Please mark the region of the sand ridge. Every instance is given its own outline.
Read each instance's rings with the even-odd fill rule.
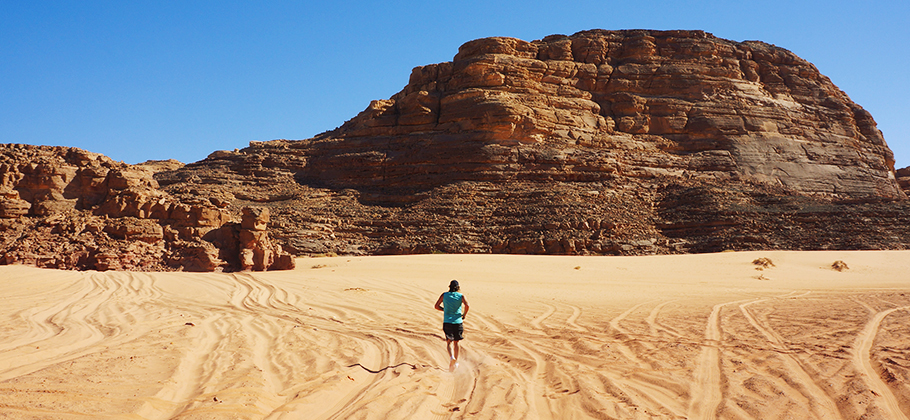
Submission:
[[[908,418],[910,397],[910,251],[790,252],[779,251],[650,257],[542,257],[494,255],[439,255],[298,259],[297,271],[256,273],[199,273],[69,272],[14,266],[0,268],[0,418],[221,419],[527,418],[730,419],[804,418],[809,419]],[[459,369],[449,374],[439,314],[432,305],[451,279],[459,279],[472,305]],[[851,267],[839,273],[830,266],[839,259]],[[775,266],[755,266],[756,258],[770,258]]]

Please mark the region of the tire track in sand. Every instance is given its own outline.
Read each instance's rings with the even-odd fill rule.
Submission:
[[[634,312],[643,306],[652,302],[644,302],[630,308],[610,321],[609,325],[617,334],[617,340],[620,353],[629,360],[633,362],[638,366],[645,366],[649,365],[639,357],[631,348],[627,343],[633,341],[631,333],[620,325],[621,322]]]
[[[777,350],[777,354],[782,360],[788,372],[797,378],[796,386],[792,385],[797,392],[803,394],[809,402],[810,408],[818,418],[827,419],[827,418],[842,419],[841,414],[835,402],[812,377],[800,361],[793,356],[786,353],[787,347],[784,341],[771,327],[760,321],[748,310],[748,306],[764,302],[771,299],[762,299],[739,305],[740,310],[750,324],[768,340],[772,348]]]
[[[433,404],[445,408],[449,408],[446,406],[452,406],[455,399],[455,383],[456,379],[454,372],[447,377],[441,375],[439,384],[432,394],[439,400],[439,404]],[[429,416],[425,417],[434,420],[441,420],[450,418],[452,413],[446,410],[430,409],[423,407],[419,407],[419,409],[415,410],[415,414],[425,411],[429,412]]]
[[[534,364],[531,374],[526,387],[529,406],[535,409],[530,413],[532,418],[552,420],[552,413],[549,402],[543,391],[546,389],[545,374],[545,360],[537,352],[533,351],[524,345],[517,342],[516,340],[511,341],[514,346],[532,357]],[[540,391],[537,390],[540,386]]]
[[[556,308],[552,306],[547,304],[543,304],[546,308],[545,312],[541,315],[529,322],[534,328],[539,330],[542,329],[541,322],[545,320],[555,313]]]
[[[676,301],[677,300],[669,300],[661,303],[654,307],[645,320],[649,329],[649,334],[653,337],[658,337],[660,331],[664,331],[678,338],[683,337],[680,333],[674,329],[670,329],[658,323],[657,319],[664,307]]]
[[[860,334],[858,335],[853,347],[853,362],[857,370],[863,373],[870,387],[880,396],[884,399],[885,409],[889,414],[888,418],[900,420],[908,420],[908,417],[902,412],[896,399],[893,393],[872,365],[871,356],[871,350],[878,331],[884,318],[896,311],[910,309],[910,305],[891,309],[877,313],[866,325]]]
[[[574,330],[583,332],[587,330],[576,323],[576,322],[581,315],[583,311],[578,307],[572,305],[568,305],[573,311],[572,315],[567,319],[566,324]]]
[[[28,374],[60,362],[78,357],[92,351],[92,347],[103,340],[112,338],[118,331],[104,332],[90,320],[102,306],[110,304],[111,297],[123,285],[107,276],[94,274],[84,283],[77,293],[58,303],[45,308],[27,311],[26,320],[29,325],[29,333],[0,349],[0,381]],[[34,360],[34,362],[21,363],[22,360]]]
[[[248,316],[243,319],[240,324],[244,330],[251,333],[252,345],[252,359],[256,367],[262,372],[264,385],[263,390],[265,394],[274,397],[278,395],[284,388],[285,383],[281,374],[281,368],[272,356],[272,349],[275,348],[275,339],[281,335],[275,323],[266,318],[265,319],[253,316]]]
[[[691,420],[706,420],[713,419],[722,400],[720,358],[720,349],[718,345],[721,341],[722,335],[720,327],[720,311],[725,306],[751,301],[751,299],[716,304],[712,309],[706,325],[704,340],[695,373],[694,382],[691,387],[692,391],[687,418]]]
[[[530,321],[530,323],[535,329],[542,330],[547,327],[541,323],[553,316],[557,311],[561,311],[562,309],[552,305],[544,303],[541,304],[545,307],[545,311],[539,316]],[[577,319],[580,317],[582,312],[580,308],[569,304],[564,304],[566,306],[573,312],[568,316],[562,328],[569,328],[581,332],[588,331],[576,323]],[[561,305],[564,303],[560,302]]]
[[[27,332],[19,337],[0,345],[0,352],[4,353],[25,345],[30,345],[53,337],[62,331],[62,327],[53,322],[57,315],[71,307],[81,300],[91,295],[97,289],[97,284],[86,278],[77,290],[71,293],[67,293],[67,298],[47,307],[32,307],[16,314],[29,324]],[[0,371],[10,366],[4,365],[4,359],[0,357]]]
[[[158,391],[154,397],[147,399],[143,405],[135,414],[146,419],[169,419],[184,412],[194,397],[200,395],[205,384],[209,383],[217,368],[213,360],[219,350],[225,343],[224,339],[229,328],[222,315],[212,315],[200,322],[196,337],[191,351],[186,352],[169,381]]]
[[[339,369],[334,372],[327,372],[327,376],[320,381],[328,381],[315,388],[315,392],[308,392],[304,395],[289,396],[287,402],[273,409],[265,418],[271,420],[297,419],[302,418],[317,420],[344,419],[363,408],[364,399],[369,398],[371,392],[389,376],[389,371],[373,372],[369,371],[363,366],[388,366],[389,346],[387,342],[371,335],[351,334],[346,337],[357,342],[363,352],[359,363],[361,367],[349,367],[343,371]],[[330,331],[331,323],[326,323],[321,329]],[[295,388],[290,388],[285,392],[290,392]]]

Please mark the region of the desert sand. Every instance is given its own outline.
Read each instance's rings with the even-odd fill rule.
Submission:
[[[255,273],[168,273],[55,271],[19,266],[0,266],[0,418],[25,419],[433,419],[456,418],[509,419],[906,419],[910,410],[910,251],[828,251],[820,252],[757,252],[645,257],[597,257],[460,255],[300,258],[294,271]],[[441,329],[441,314],[432,307],[451,279],[458,279],[471,306],[460,366],[450,374]],[[752,263],[761,257],[774,263],[765,267]],[[840,272],[831,266],[840,260],[849,267]]]

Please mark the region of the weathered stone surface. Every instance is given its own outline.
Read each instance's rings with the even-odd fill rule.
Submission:
[[[246,207],[242,209],[241,228],[245,230],[256,231],[265,231],[270,220],[268,208],[262,207]]]
[[[195,193],[224,196],[230,210],[252,203],[272,208],[270,237],[295,253],[374,253],[475,252],[577,254],[635,254],[777,248],[781,249],[902,248],[909,246],[905,195],[895,175],[892,155],[870,115],[807,62],[786,50],[759,42],[732,42],[698,31],[594,31],[530,42],[509,38],[488,38],[465,43],[451,62],[415,67],[406,88],[389,99],[373,101],[367,109],[337,129],[306,140],[253,142],[244,150],[215,152],[205,160],[155,175],[166,191],[183,198]],[[856,219],[872,223],[854,228]]]
[[[113,238],[134,241],[141,241],[149,243],[156,243],[162,241],[164,237],[164,232],[162,227],[156,220],[146,219],[138,219],[130,217],[110,220],[102,230]]]
[[[170,159],[166,160],[151,160],[147,161],[134,165],[136,167],[145,170],[149,172],[154,173],[165,171],[171,171],[176,170],[184,166],[183,163],[174,159]]]
[[[910,195],[910,167],[906,167],[896,171],[896,175],[898,183],[902,189],[906,194]]]
[[[0,218],[17,218],[26,215],[31,207],[29,202],[20,199],[18,191],[6,189],[8,190],[0,190]]]
[[[175,250],[170,256],[170,266],[178,266],[187,271],[205,272],[210,271],[218,271],[224,267],[225,262],[219,258],[219,250],[209,242],[201,241],[186,243],[176,243]]]
[[[6,219],[1,226],[0,263],[15,263],[57,268],[111,270],[155,270],[178,269],[196,271],[238,269],[236,240],[229,232],[226,239],[217,235],[226,225],[231,230],[232,215],[216,205],[212,199],[195,196],[187,200],[180,200],[161,190],[152,175],[155,170],[172,170],[183,166],[175,161],[151,162],[136,166],[115,162],[104,156],[72,148],[14,145],[0,145],[0,219]],[[272,246],[273,256],[266,268],[280,267],[271,261],[281,255],[280,247]],[[227,247],[224,252],[216,244]]]
[[[264,207],[244,207],[241,211],[242,215],[239,233],[239,254],[240,266],[242,270],[252,270],[256,271],[293,269],[295,265],[293,258],[283,251],[281,246],[272,243],[266,230],[270,217],[269,209]]]

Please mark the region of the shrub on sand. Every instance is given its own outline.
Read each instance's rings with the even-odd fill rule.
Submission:
[[[752,261],[752,264],[757,265],[756,270],[762,270],[766,268],[774,267],[775,266],[772,261],[768,258],[762,257],[763,258],[759,258]]]

